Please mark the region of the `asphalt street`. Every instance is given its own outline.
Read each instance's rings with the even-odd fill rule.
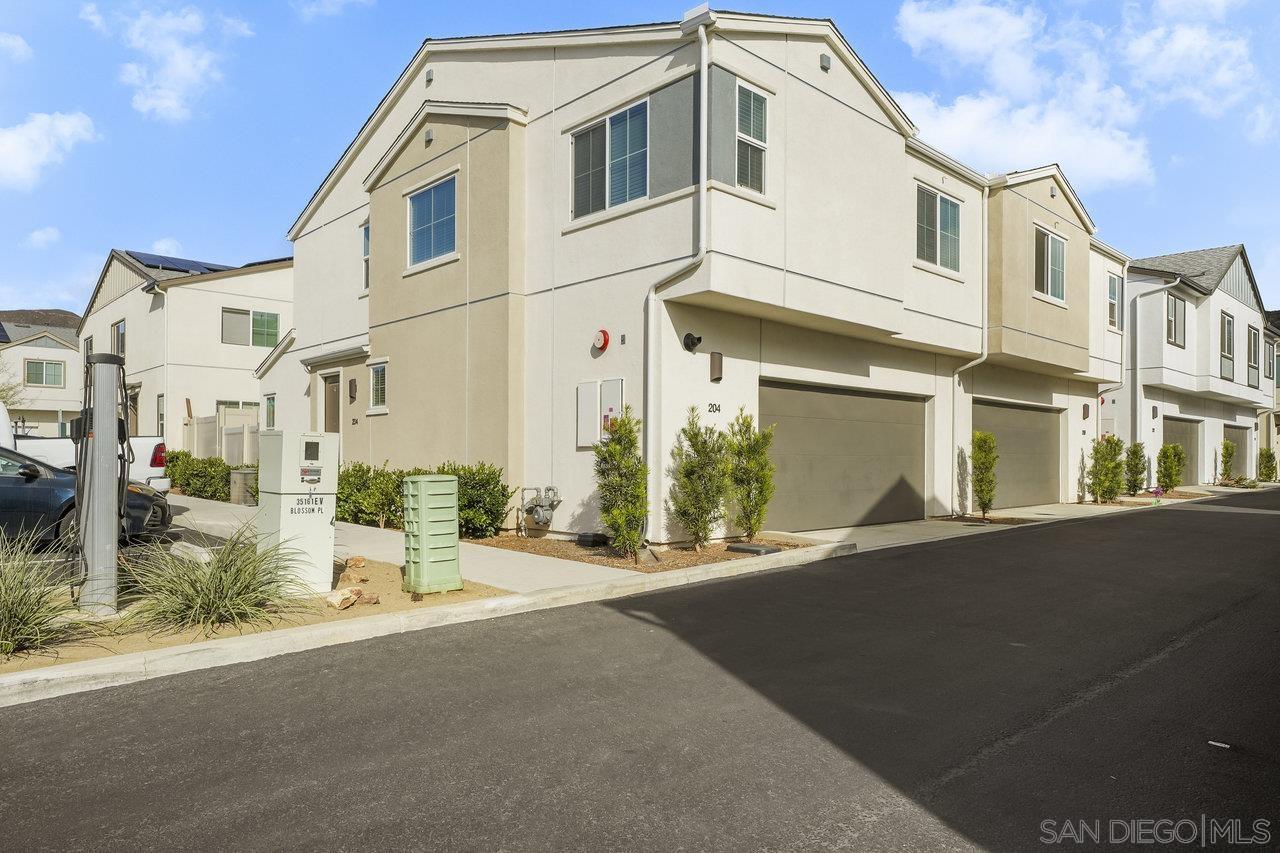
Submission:
[[[477,850],[1082,849],[1062,829],[1099,827],[1102,846],[1142,820],[1242,821],[1240,833],[1257,841],[1255,820],[1269,820],[1271,841],[1233,849],[1263,849],[1280,844],[1280,489],[1187,506],[1050,524],[845,557],[797,568],[621,599],[383,638],[0,710],[0,844],[10,850],[455,849]]]

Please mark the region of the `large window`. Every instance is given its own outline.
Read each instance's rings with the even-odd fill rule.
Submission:
[[[737,90],[738,118],[737,123],[737,185],[760,193],[764,193],[765,183],[764,171],[767,142],[767,101],[764,95],[740,83]]]
[[[1035,291],[1057,300],[1065,300],[1065,242],[1059,237],[1041,229],[1035,229]]]
[[[112,325],[111,330],[112,335],[111,352],[124,358],[126,349],[126,325],[124,319]]]
[[[361,227],[362,236],[363,276],[363,286],[366,291],[369,287],[370,230],[368,221]]]
[[[1186,312],[1187,304],[1184,299],[1171,293],[1166,293],[1166,339],[1168,343],[1184,348],[1186,344]]]
[[[35,387],[49,387],[60,388],[64,386],[65,370],[65,363],[58,361],[29,360],[25,362],[24,385]]]
[[[278,341],[279,317],[276,313],[224,308],[222,312],[221,341],[226,344],[274,347]]]
[[[375,409],[387,406],[386,383],[386,364],[377,364],[370,367],[370,405]]]
[[[456,247],[455,213],[456,209],[456,177],[450,177],[432,186],[421,190],[409,196],[409,265],[414,266],[454,252]]]
[[[1119,330],[1123,330],[1123,281],[1119,275],[1108,274],[1108,322],[1111,327]]]
[[[1223,312],[1220,317],[1220,377],[1229,380],[1234,380],[1234,318],[1229,314]]]
[[[1250,326],[1247,330],[1247,379],[1249,387],[1258,388],[1260,383],[1261,334],[1259,329]]]
[[[620,204],[647,196],[648,148],[647,101],[643,101],[611,115],[604,120],[574,134],[572,138],[573,152],[573,217],[578,218]]]
[[[960,268],[960,230],[959,203],[926,187],[917,186],[917,259],[958,272]]]

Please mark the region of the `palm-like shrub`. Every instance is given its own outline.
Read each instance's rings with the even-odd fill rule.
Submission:
[[[595,479],[600,497],[600,520],[610,534],[612,546],[623,555],[636,559],[643,544],[643,532],[648,510],[648,467],[643,458],[640,446],[640,422],[627,404],[620,415],[604,426],[605,435],[602,441],[593,446]]]
[[[727,447],[730,481],[730,521],[752,542],[763,526],[769,504],[775,491],[773,479],[774,465],[769,454],[774,434],[773,426],[757,430],[753,417],[741,409],[727,430]]]
[[[997,483],[996,468],[998,462],[997,443],[993,433],[974,430],[972,438],[972,456],[971,463],[974,500],[984,519],[995,504]]]
[[[1221,465],[1220,480],[1226,483],[1230,483],[1235,479],[1233,471],[1233,464],[1236,451],[1236,447],[1235,443],[1229,440],[1224,440],[1221,449]]]
[[[129,555],[124,563],[125,583],[139,600],[124,621],[126,627],[161,633],[198,629],[207,636],[226,626],[239,630],[309,609],[311,591],[297,579],[298,553],[284,546],[262,546],[247,527],[242,527],[222,544],[210,549],[206,560],[186,550],[172,551],[162,542],[148,543]]]
[[[1115,501],[1124,486],[1125,478],[1125,467],[1122,458],[1124,451],[1124,442],[1115,435],[1105,435],[1093,441],[1088,474],[1088,490],[1097,503],[1110,503]]]
[[[1136,442],[1128,447],[1125,453],[1124,464],[1125,492],[1131,496],[1135,495],[1142,489],[1146,482],[1147,462],[1145,447],[1142,442]]]
[[[1258,480],[1266,482],[1274,482],[1277,478],[1277,464],[1275,452],[1270,448],[1263,448],[1259,450],[1258,469]]]
[[[726,436],[713,426],[701,426],[696,408],[690,407],[687,423],[680,431],[673,451],[670,473],[673,480],[668,501],[672,515],[690,536],[696,550],[700,551],[724,517],[724,506],[730,483]]]
[[[81,615],[68,592],[65,574],[46,555],[39,552],[35,532],[14,537],[0,536],[0,659],[24,652],[41,653],[55,652],[55,645],[94,636],[98,630],[96,624]]]
[[[1160,489],[1166,493],[1175,489],[1182,483],[1182,475],[1187,461],[1186,450],[1179,444],[1164,444],[1157,455],[1157,483]]]

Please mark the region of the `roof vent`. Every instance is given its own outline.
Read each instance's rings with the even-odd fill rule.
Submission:
[[[831,56],[825,53],[821,53],[819,59],[820,69],[824,72],[829,72],[832,64]]]
[[[427,69],[424,74],[424,84],[429,87],[432,83],[434,78],[434,74],[433,69]]]

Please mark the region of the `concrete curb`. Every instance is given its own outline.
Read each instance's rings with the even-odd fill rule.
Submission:
[[[436,627],[617,598],[701,582],[791,567],[854,553],[858,550],[855,543],[832,543],[660,573],[642,574],[622,580],[597,582],[479,600],[459,604],[370,616],[333,623],[286,628],[252,635],[236,636],[0,675],[0,707],[13,706],[69,694],[117,686],[170,675],[252,661],[312,649]]]

